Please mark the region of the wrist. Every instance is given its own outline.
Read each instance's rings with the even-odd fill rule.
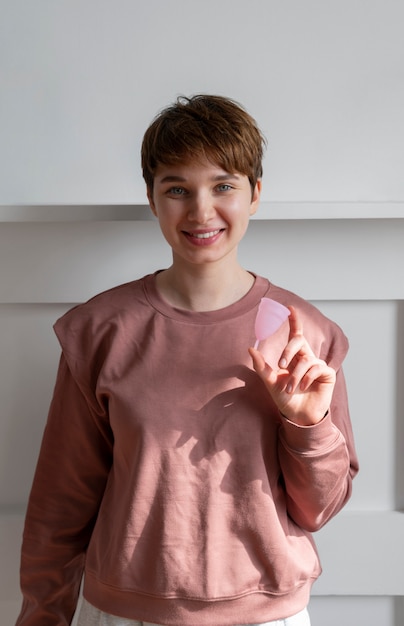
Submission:
[[[329,413],[329,409],[319,417],[315,418],[312,416],[302,415],[298,415],[290,416],[286,415],[279,410],[281,417],[298,426],[306,427],[309,426],[313,426],[319,423],[326,418]]]

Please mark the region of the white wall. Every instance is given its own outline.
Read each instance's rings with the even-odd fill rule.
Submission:
[[[404,463],[402,456],[404,437],[403,345],[404,341],[404,160],[403,5],[401,0],[278,1],[266,0],[206,0],[202,3],[185,0],[136,0],[2,1],[0,33],[0,288],[0,623],[13,623],[19,607],[18,564],[23,515],[55,375],[59,351],[50,326],[68,307],[108,287],[168,264],[170,256],[154,221],[148,219],[139,164],[141,133],[159,108],[173,100],[178,93],[215,92],[237,98],[254,114],[270,140],[265,166],[263,206],[251,225],[240,255],[245,265],[308,298],[343,326],[351,342],[346,371],[361,468],[348,509],[316,536],[325,570],[314,589],[311,610],[313,626],[336,625],[403,626]]]
[[[192,0],[70,0],[25,2],[21,0],[2,0],[0,64],[2,68],[0,186],[2,203],[132,204],[146,201],[137,158],[142,132],[158,109],[170,102],[178,93],[215,92],[239,99],[259,121],[269,140],[264,201],[402,201],[404,182],[401,169],[404,157],[402,32],[403,8],[401,0],[206,0],[199,2]]]

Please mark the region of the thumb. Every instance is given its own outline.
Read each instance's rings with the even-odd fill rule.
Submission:
[[[273,370],[270,366],[265,360],[261,352],[260,352],[254,348],[250,347],[249,349],[249,353],[252,359],[253,363],[253,367],[256,373],[264,380],[268,380],[269,377]]]

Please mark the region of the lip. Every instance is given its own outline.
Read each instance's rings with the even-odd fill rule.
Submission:
[[[221,236],[224,230],[223,228],[218,228],[214,229],[206,229],[187,231],[182,231],[187,240],[193,244],[199,246],[205,246],[210,245],[217,241]]]

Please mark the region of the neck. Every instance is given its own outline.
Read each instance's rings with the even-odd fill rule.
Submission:
[[[179,268],[174,262],[171,267],[157,274],[157,287],[163,298],[175,307],[193,311],[211,311],[220,309],[230,305],[242,298],[251,289],[255,278],[238,264],[219,272],[216,267],[187,266],[186,268]]]

